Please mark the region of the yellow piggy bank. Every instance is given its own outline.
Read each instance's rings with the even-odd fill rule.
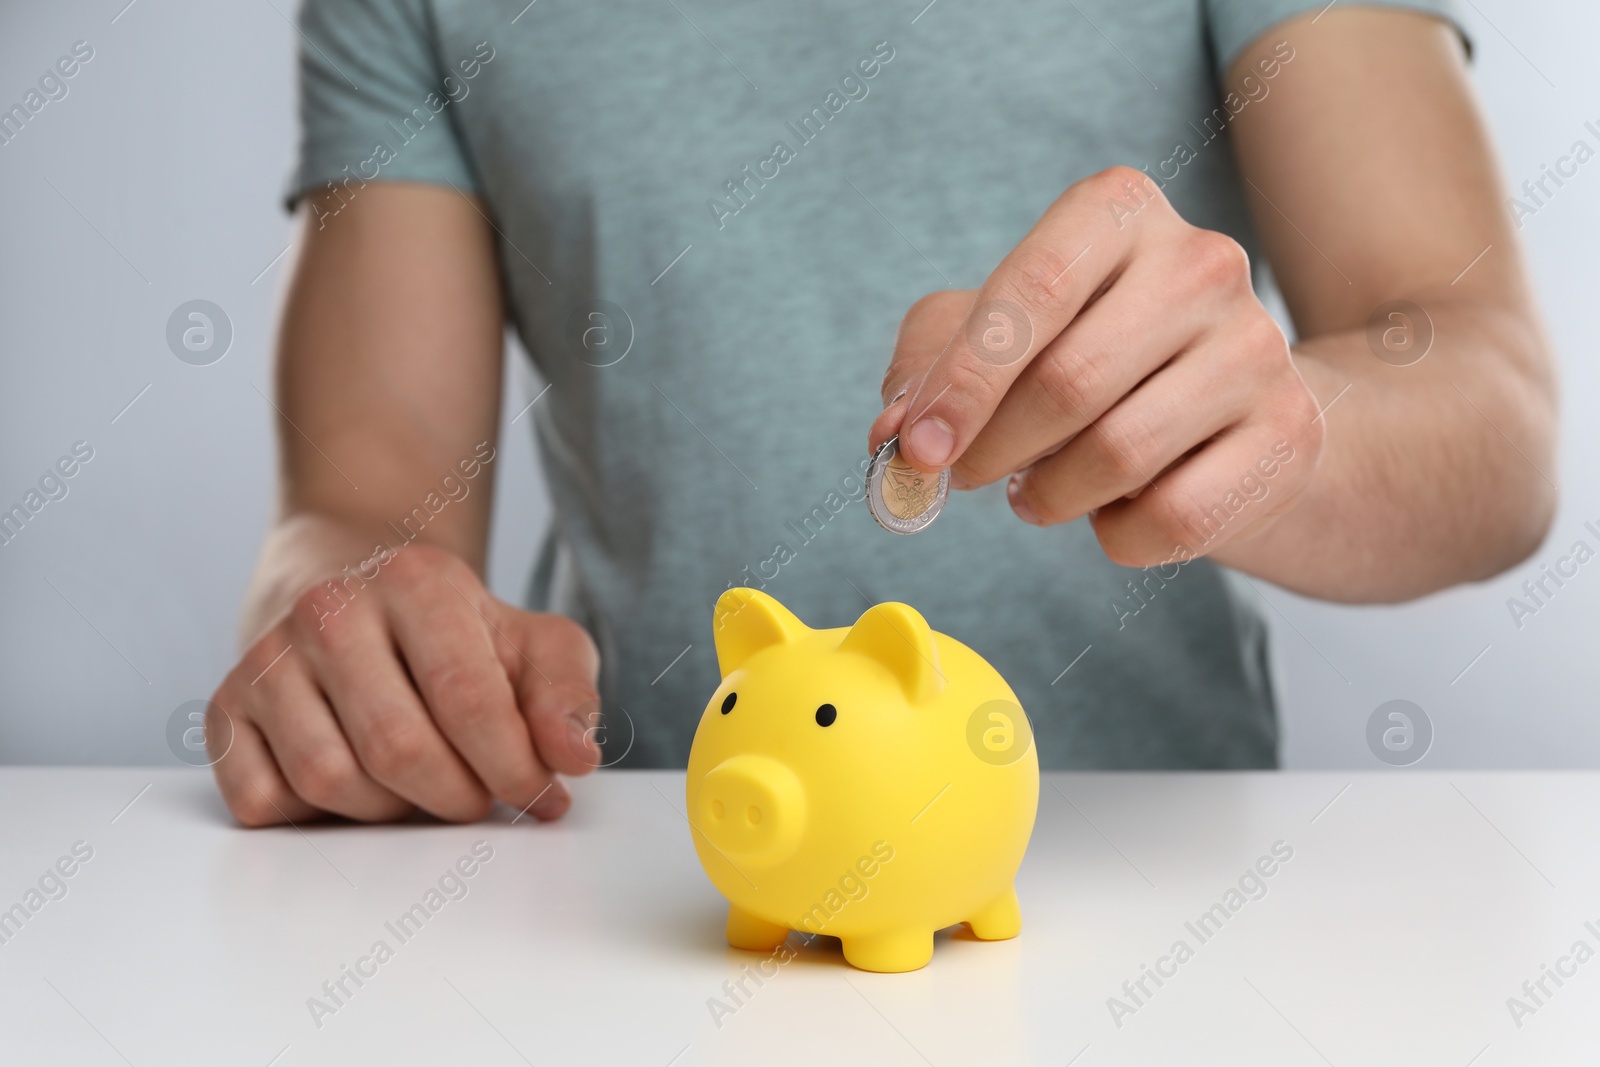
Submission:
[[[850,628],[812,629],[765,593],[736,587],[719,598],[713,623],[722,681],[699,722],[688,765],[686,800],[695,848],[711,881],[730,902],[726,936],[731,946],[753,950],[775,950],[792,930],[840,937],[847,961],[867,971],[894,972],[918,969],[931,960],[934,931],[963,922],[980,940],[1008,939],[1020,932],[1020,911],[1013,884],[1034,824],[1040,782],[1030,726],[1012,690],[991,666],[967,646],[930,628],[919,612],[899,602],[875,605]]]

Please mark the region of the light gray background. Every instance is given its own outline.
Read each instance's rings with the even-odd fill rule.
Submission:
[[[88,40],[97,54],[0,155],[0,509],[17,502],[78,439],[91,443],[96,456],[0,555],[0,762],[173,764],[163,733],[174,707],[208,695],[235,658],[234,616],[269,514],[273,462],[268,358],[293,233],[278,201],[294,150],[292,0],[134,0],[28,4],[0,0],[0,108],[14,104],[75,41]],[[1600,378],[1591,356],[1600,288],[1600,160],[1590,161],[1522,232],[1562,367],[1565,388],[1560,513],[1549,541],[1531,561],[1498,580],[1393,609],[1318,605],[1271,588],[1288,767],[1380,767],[1366,746],[1366,721],[1376,706],[1395,697],[1416,701],[1434,722],[1435,744],[1418,767],[1600,766],[1595,609],[1600,606],[1600,559],[1590,563],[1518,631],[1505,599],[1581,536],[1599,548],[1583,521],[1600,521],[1596,428],[1588,416]],[[1476,77],[1512,185],[1534,176],[1600,123],[1600,73],[1590,52],[1600,36],[1600,11],[1580,2],[1481,0],[1464,5],[1477,39]],[[490,581],[498,596],[518,599],[548,512],[525,418],[502,441]],[[233,350],[213,367],[187,366],[166,349],[164,327],[174,307],[196,297],[221,304],[234,323]],[[514,354],[506,422],[538,389]]]

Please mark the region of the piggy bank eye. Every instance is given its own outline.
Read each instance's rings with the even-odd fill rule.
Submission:
[[[817,710],[815,714],[815,719],[819,726],[826,727],[831,726],[836,719],[837,715],[836,708],[830,704],[823,704]]]
[[[724,715],[728,714],[735,706],[737,699],[737,694],[734,692],[730,692],[721,705],[721,713]]]

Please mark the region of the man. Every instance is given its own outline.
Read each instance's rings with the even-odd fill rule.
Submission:
[[[1494,574],[1530,554],[1551,521],[1555,391],[1549,358],[1454,24],[1436,0],[1356,7],[1291,0],[1153,0],[1140,4],[734,5],[646,0],[605,5],[310,0],[302,17],[304,150],[290,193],[305,218],[278,351],[281,505],[245,608],[246,652],[217,694],[210,734],[233,737],[216,775],[231,810],[251,826],[314,817],[479,819],[496,799],[549,820],[571,803],[558,779],[606,763],[681,767],[716,671],[709,627],[714,599],[732,584],[764,587],[812,625],[846,625],[873,601],[902,600],[991,659],[1020,693],[1045,767],[1263,767],[1275,764],[1276,731],[1257,594],[1240,574],[1328,600],[1392,602]],[[502,323],[509,317],[551,387],[530,408],[556,512],[526,609],[491,598],[482,585],[501,388]],[[860,502],[863,430],[873,448],[897,432],[908,460],[959,487],[936,524],[912,538],[879,531]],[[1254,293],[1251,270],[1269,261],[1300,338],[1292,349]]]

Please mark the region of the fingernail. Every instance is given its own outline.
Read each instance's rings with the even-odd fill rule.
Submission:
[[[947,464],[955,448],[955,438],[952,430],[944,421],[936,417],[924,417],[916,422],[911,428],[908,439],[911,451],[917,460],[932,467],[941,468]]]
[[[1022,498],[1022,492],[1021,479],[1017,476],[1012,476],[1007,483],[1007,495],[1009,504],[1016,515],[1024,521],[1037,526],[1043,524],[1037,515]]]
[[[591,730],[599,725],[597,715],[595,723],[590,721],[590,713],[580,711],[569,714],[569,739],[574,753],[585,763],[593,766],[598,764],[598,753],[591,735]]]
[[[547,821],[561,816],[569,809],[571,801],[570,793],[558,782],[552,782],[545,793],[529,810],[536,819]]]

